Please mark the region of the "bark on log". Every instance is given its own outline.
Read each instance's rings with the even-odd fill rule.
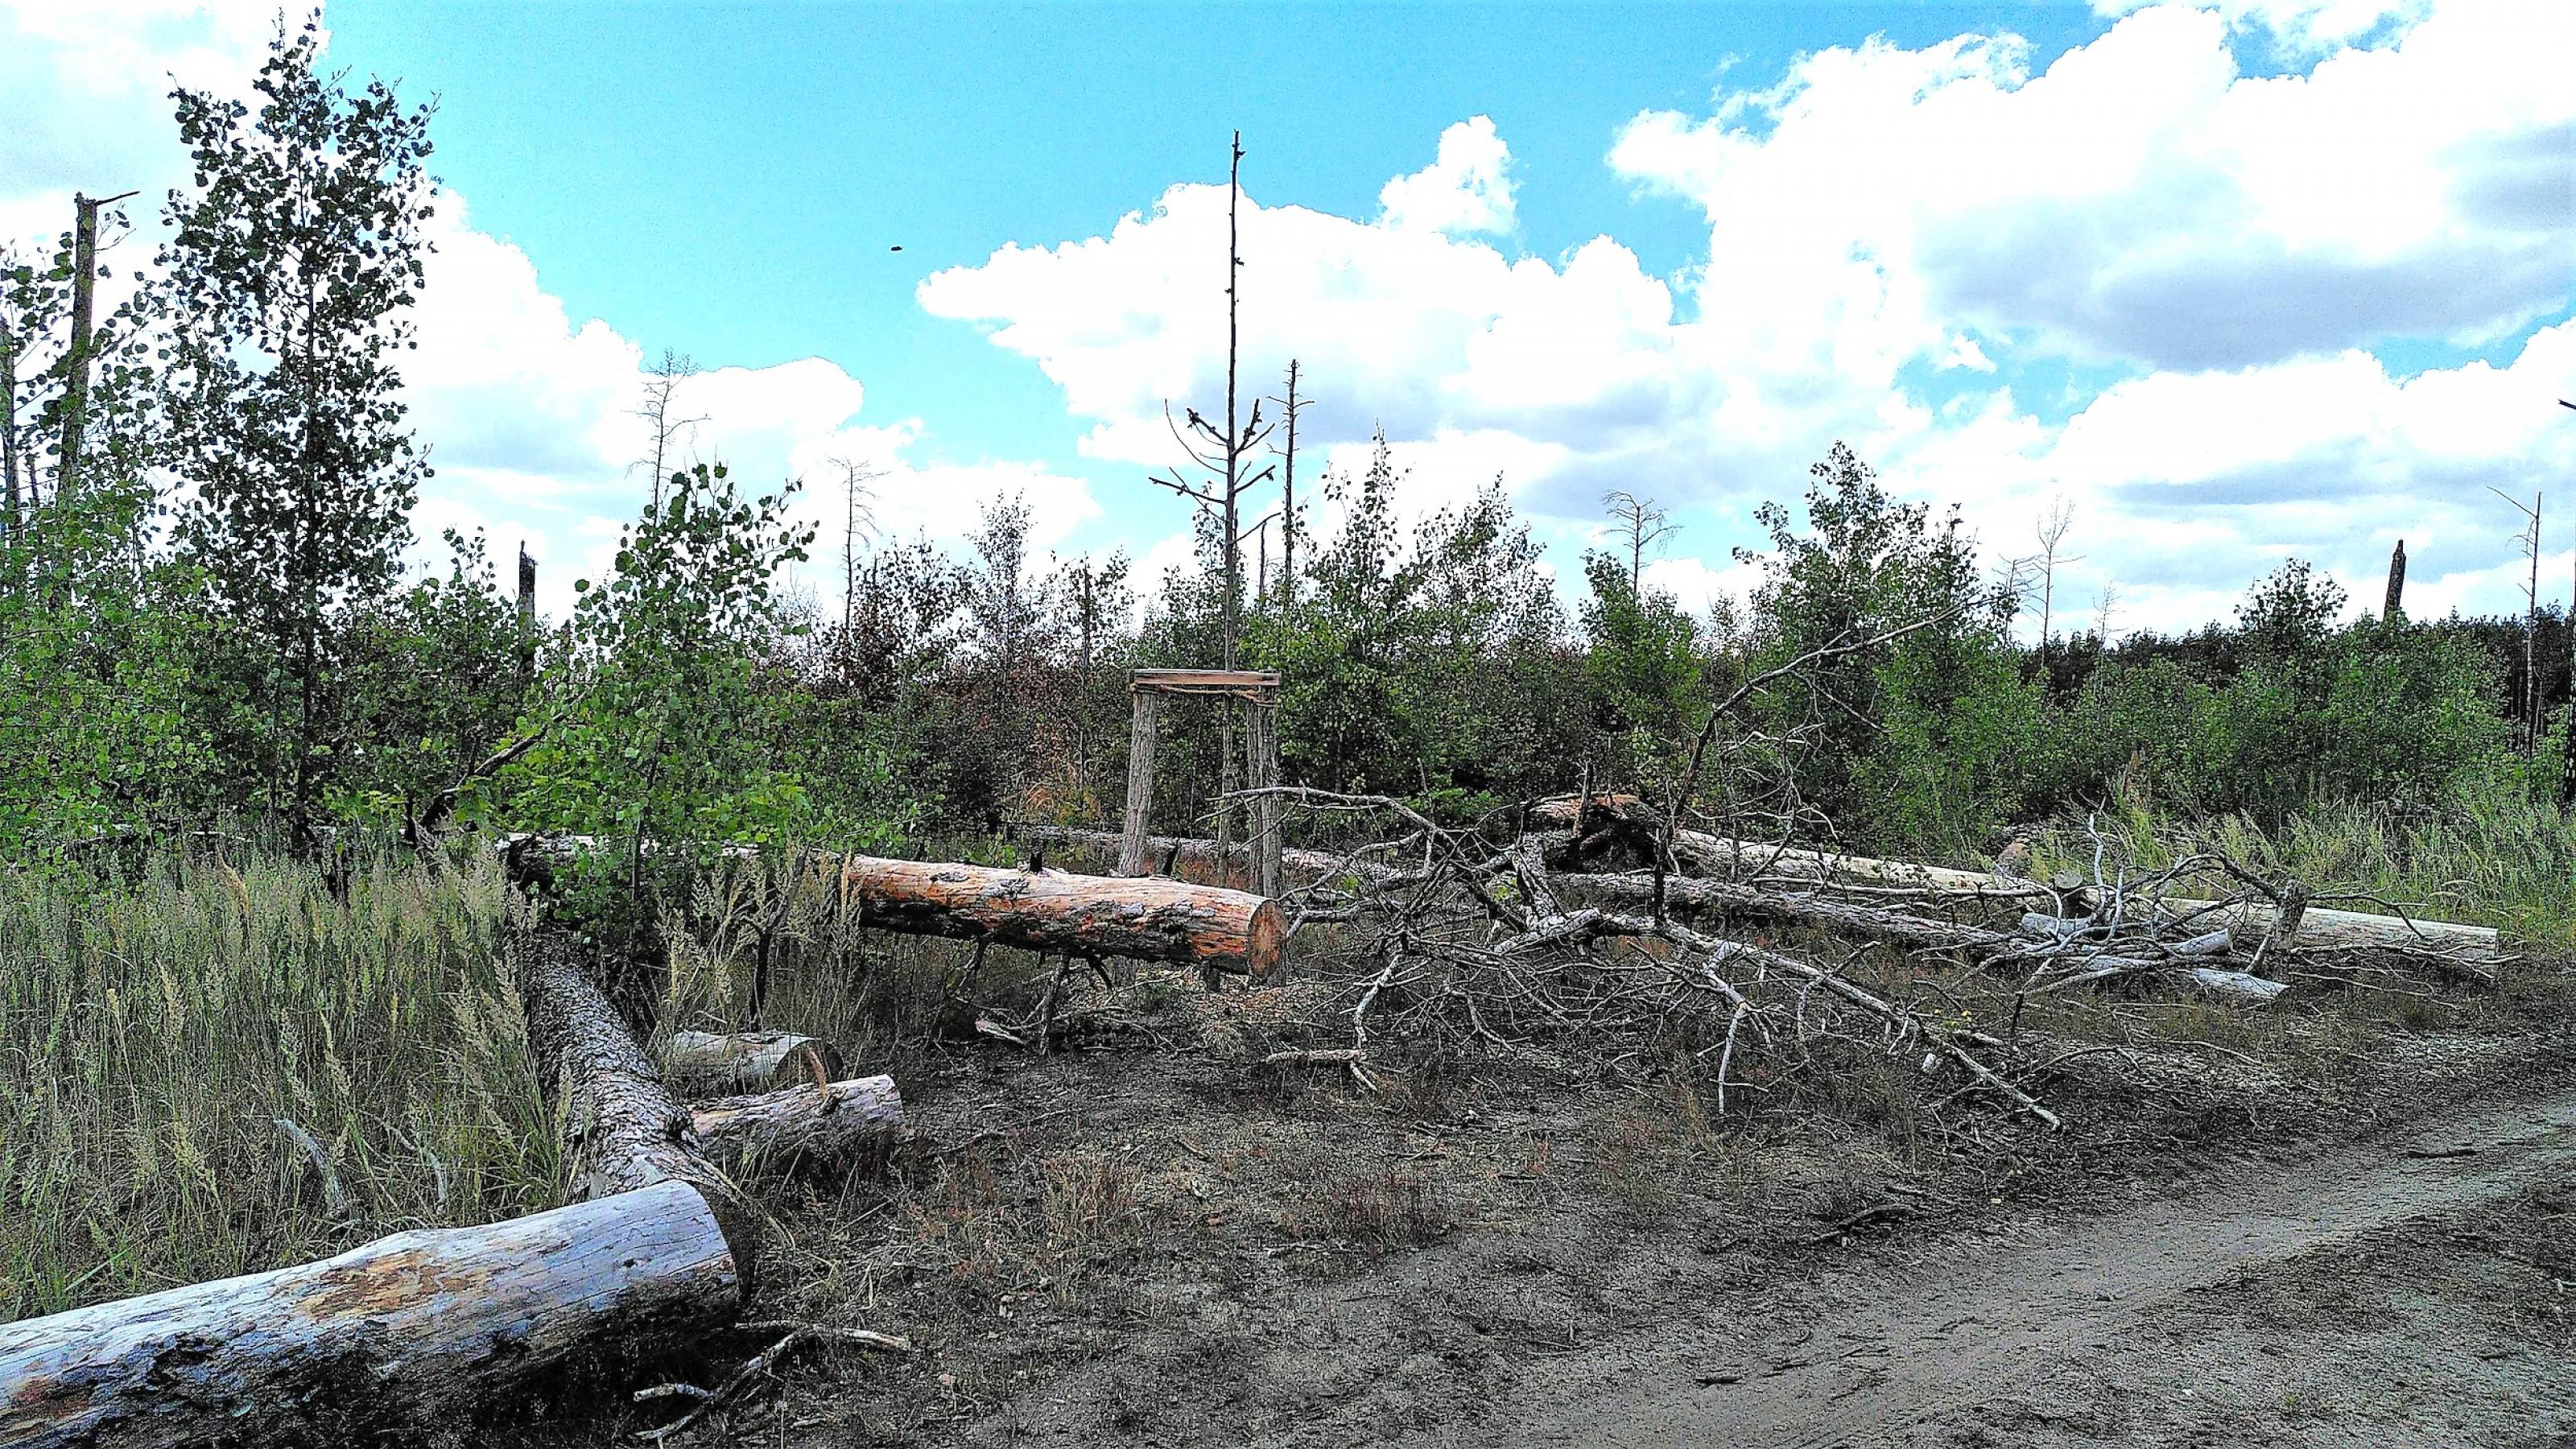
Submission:
[[[1675,857],[1694,875],[1731,875],[1745,871],[1819,881],[1845,879],[1911,886],[1942,896],[1990,899],[2046,897],[2048,890],[2032,882],[2002,875],[1729,839],[1694,830],[1675,831]],[[2501,948],[2495,928],[2308,906],[2294,917],[2295,933],[2285,944],[2304,950],[2380,950],[2440,953],[2472,966],[2463,976],[2492,984],[2492,975],[2473,967],[2496,959]],[[2169,918],[2190,915],[2205,928],[2227,927],[2242,941],[2256,941],[2278,924],[2283,912],[2268,903],[2252,902],[2213,911],[2207,901],[2168,899],[2163,903]],[[1595,796],[1587,813],[1592,820],[1620,819],[1638,830],[1652,830],[1651,808],[1629,796]],[[1529,822],[1566,830],[1575,824],[1575,801],[1569,796],[1535,803],[1528,812]]]
[[[426,1429],[555,1371],[591,1344],[684,1339],[726,1322],[742,1307],[743,1280],[725,1232],[696,1188],[667,1181],[487,1226],[401,1233],[312,1264],[170,1290],[0,1327],[0,1443],[12,1446],[162,1446],[255,1438],[361,1443],[363,1428]]]
[[[547,943],[522,937],[517,940],[519,986],[525,1000],[531,1048],[545,1085],[564,1100],[562,1118],[575,1197],[602,1197],[672,1180],[697,1188],[725,1231],[746,1284],[753,1279],[757,1261],[758,1217],[731,1182],[701,1152],[691,1114],[670,1097],[652,1063],[607,1000],[580,970],[561,959]]]
[[[703,1085],[726,1091],[767,1091],[797,1084],[835,1081],[841,1074],[843,1062],[837,1050],[828,1041],[790,1033],[764,1032],[721,1034],[685,1030],[674,1033],[663,1053],[665,1080],[675,1087]]]
[[[998,942],[1031,950],[1136,958],[1269,977],[1280,963],[1285,936],[1285,920],[1277,905],[1251,894],[1154,877],[1105,878],[1050,871],[1035,872],[852,856],[844,863],[844,890],[861,905],[864,925],[916,934]]]
[[[1144,838],[1141,869],[1194,883],[1246,890],[1252,883],[1252,854],[1248,846],[1231,847],[1221,863],[1213,840],[1189,837],[1150,836]],[[1067,827],[1034,825],[1018,827],[1020,836],[1077,851],[1080,858],[1114,872],[1124,841],[1117,832]],[[1280,852],[1283,886],[1309,883],[1345,873],[1343,856],[1330,851],[1284,847]]]
[[[760,1168],[787,1171],[803,1168],[840,1167],[876,1159],[899,1140],[903,1131],[902,1102],[893,1077],[883,1075],[829,1083],[828,1097],[811,1082],[766,1093],[728,1097],[697,1104],[692,1108],[693,1129],[708,1154],[738,1172]]]

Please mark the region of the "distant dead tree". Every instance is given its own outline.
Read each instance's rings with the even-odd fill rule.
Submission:
[[[1603,502],[1614,527],[1614,534],[1630,557],[1631,592],[1642,591],[1642,559],[1650,548],[1678,534],[1680,526],[1669,522],[1667,511],[1654,500],[1641,498],[1625,490],[1614,490],[1604,496]]]
[[[672,415],[678,385],[697,375],[700,370],[691,357],[666,348],[659,360],[645,369],[644,403],[632,414],[644,420],[652,430],[650,458],[640,459],[633,466],[647,467],[650,472],[651,500],[658,508],[669,473],[671,445],[680,435],[707,421],[705,416],[678,418]]]
[[[2062,496],[2053,500],[2037,522],[2034,532],[2041,549],[2032,559],[2038,578],[2041,612],[2039,646],[2043,665],[2048,658],[2053,632],[2053,590],[2055,569],[2062,564],[2082,561],[2082,556],[2064,555],[2060,550],[2073,522],[2073,508]]]
[[[2393,549],[2388,569],[2382,617],[2385,622],[2402,622],[2404,616],[2402,604],[2407,562],[2403,539],[2398,539]]]
[[[1297,591],[1295,553],[1298,519],[1295,489],[1295,466],[1298,423],[1302,412],[1312,401],[1300,395],[1301,363],[1293,357],[1287,367],[1285,395],[1279,399],[1284,436],[1282,486],[1282,499],[1278,513],[1281,529],[1281,603],[1291,605],[1295,604]]]
[[[1147,479],[1192,501],[1196,512],[1213,523],[1221,555],[1221,668],[1231,671],[1239,667],[1242,595],[1242,545],[1258,526],[1243,523],[1245,494],[1277,472],[1272,465],[1247,473],[1249,456],[1269,439],[1273,425],[1263,418],[1260,398],[1254,400],[1248,419],[1239,414],[1239,305],[1242,262],[1239,221],[1241,163],[1245,155],[1239,130],[1233,133],[1230,151],[1227,266],[1226,274],[1227,336],[1224,419],[1222,426],[1205,418],[1194,408],[1184,406],[1185,423],[1174,421],[1166,403],[1167,428],[1202,476],[1187,477],[1177,465]],[[1239,785],[1233,710],[1220,709],[1220,801],[1231,801]],[[1231,840],[1231,804],[1219,804],[1216,836],[1221,844]]]
[[[2100,588],[2097,598],[2094,633],[2104,649],[2108,650],[2111,640],[2112,619],[2119,600],[2119,592],[2116,583],[2106,581]]]
[[[844,506],[843,532],[844,592],[843,627],[845,631],[854,625],[860,566],[860,539],[874,537],[878,528],[872,507],[876,496],[868,484],[887,475],[885,470],[852,462],[837,456],[829,461],[840,475]]]
[[[2529,564],[2528,582],[2525,586],[2526,602],[2523,697],[2519,702],[2519,724],[2525,756],[2535,753],[2542,730],[2539,687],[2536,666],[2536,640],[2538,625],[2538,575],[2542,546],[2542,493],[2536,490],[2529,505],[2491,486],[2489,490],[2512,506],[2527,522],[2515,537]]]

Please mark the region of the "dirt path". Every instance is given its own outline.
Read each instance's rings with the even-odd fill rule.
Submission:
[[[2186,1191],[2095,1216],[2037,1220],[1865,1253],[1812,1282],[1632,1340],[1605,1342],[1528,1367],[1471,1438],[1479,1443],[1619,1446],[2178,1443],[2576,1444],[2576,1373],[2556,1296],[2570,1293],[2561,1188],[2576,1196],[2576,1091],[2438,1120],[2407,1141],[2227,1167]],[[2478,1212],[2533,1193],[2562,1235],[2540,1248],[2497,1249]]]

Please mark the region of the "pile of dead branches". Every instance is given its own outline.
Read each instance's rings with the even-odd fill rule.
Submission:
[[[1578,1042],[1591,1062],[1612,1069],[1679,1057],[1708,1067],[1722,1112],[1730,1093],[1769,1090],[1856,1047],[1915,1065],[1958,1097],[1985,1099],[2054,1127],[2061,1121],[2036,1092],[2066,1053],[2024,1036],[2023,1017],[2033,1001],[2078,991],[2187,992],[2254,1009],[2297,989],[2492,987],[2501,957],[2492,930],[2416,920],[2386,901],[2323,896],[2206,853],[2143,871],[2097,835],[2091,868],[2042,881],[1731,839],[1679,827],[1633,796],[1589,795],[1532,802],[1468,828],[1442,826],[1399,800],[1289,788],[1277,792],[1309,812],[1370,813],[1395,825],[1389,837],[1336,855],[1293,853],[1290,929],[1342,922],[1363,955],[1348,1046],[1281,1056],[1341,1066],[1373,1085],[1371,1044],[1395,1032],[1465,1037],[1497,1052],[1562,1057]]]

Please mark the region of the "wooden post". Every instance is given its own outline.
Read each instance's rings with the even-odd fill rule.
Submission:
[[[1257,795],[1252,812],[1252,892],[1267,898],[1275,898],[1281,891],[1280,798],[1274,794]],[[1255,698],[1245,702],[1247,750],[1251,787],[1261,791],[1279,784],[1275,703]]]
[[[1128,877],[1145,873],[1145,844],[1153,795],[1156,743],[1157,694],[1142,688],[1132,688],[1133,716],[1124,823],[1124,835],[1118,863],[1118,874]]]

